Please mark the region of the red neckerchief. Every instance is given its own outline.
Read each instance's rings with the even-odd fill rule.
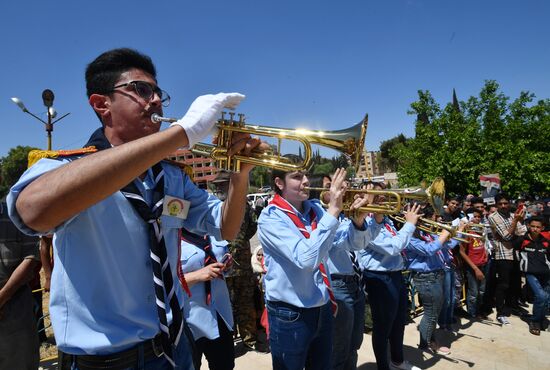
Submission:
[[[268,204],[273,205],[285,213],[293,222],[306,239],[309,239],[310,235],[302,221],[288,201],[286,200],[277,193]],[[330,281],[328,278],[324,264],[320,262],[319,269],[323,278],[323,281],[327,288],[331,304],[333,315],[336,316],[338,308],[336,300],[331,287]],[[317,216],[313,208],[310,208],[309,214],[311,225],[311,231],[315,230],[317,225]]]
[[[389,231],[392,236],[396,236],[396,232],[389,223],[385,222],[384,223],[385,228]]]
[[[182,286],[185,292],[187,293],[188,297],[191,297],[191,292],[184,276],[184,274],[182,270],[181,259],[181,245],[182,244],[178,243],[178,254],[177,271],[177,275]],[[182,230],[178,228],[178,241],[180,241],[182,236]]]
[[[287,214],[287,215],[293,222],[306,239],[309,239],[310,235],[301,219],[296,213],[294,209],[287,200],[283,198],[277,193],[269,203],[271,205],[275,206]],[[309,213],[312,231],[316,229],[317,223],[317,216],[312,207]]]

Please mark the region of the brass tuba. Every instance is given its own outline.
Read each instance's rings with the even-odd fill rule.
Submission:
[[[361,122],[346,129],[333,131],[318,131],[303,129],[291,129],[245,124],[244,114],[238,114],[239,120],[234,120],[235,113],[229,113],[229,120],[223,112],[216,125],[218,130],[217,137],[217,144],[198,143],[192,149],[193,153],[203,156],[209,156],[217,162],[216,168],[235,172],[239,172],[241,163],[245,163],[272,168],[285,171],[307,171],[312,165],[312,157],[313,153],[311,145],[315,144],[334,149],[344,153],[357,172],[364,146],[368,120],[367,114]],[[276,153],[262,153],[252,152],[250,156],[236,155],[228,156],[228,150],[231,146],[233,132],[238,132],[261,136],[278,138]],[[304,158],[300,163],[293,163],[281,155],[281,148],[282,140],[292,140],[300,142],[304,148],[303,154]]]

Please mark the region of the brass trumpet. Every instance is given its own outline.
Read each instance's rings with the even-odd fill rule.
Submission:
[[[484,237],[478,234],[466,232],[467,231],[458,231],[458,228],[447,224],[427,219],[421,218],[421,226],[418,226],[421,230],[426,231],[431,233],[440,234],[442,230],[447,230],[451,234],[451,238],[463,242],[470,242],[466,237],[480,239]],[[456,235],[460,233],[462,236],[461,238]]]
[[[443,204],[445,197],[445,187],[443,178],[436,178],[432,184],[427,189],[419,188],[395,189],[382,190],[366,189],[347,189],[343,199],[343,213],[350,212],[350,207],[354,200],[355,194],[371,194],[379,196],[383,196],[386,198],[381,202],[367,205],[356,210],[359,213],[375,213],[389,215],[396,215],[400,214],[405,203],[413,201],[429,202],[434,209],[439,209]],[[306,187],[305,189],[311,191],[319,191],[321,204],[325,207],[329,207],[323,200],[324,196],[329,190],[325,188]]]
[[[318,131],[302,129],[291,129],[245,124],[245,118],[243,114],[238,114],[239,119],[235,120],[235,113],[229,113],[229,120],[223,112],[216,125],[218,131],[216,145],[202,143],[198,143],[191,149],[193,153],[203,156],[209,156],[217,162],[216,168],[239,173],[241,163],[245,163],[272,168],[285,171],[307,171],[312,165],[312,143],[337,150],[344,153],[357,172],[363,150],[368,122],[368,115],[359,123],[346,129],[333,131]],[[248,156],[238,155],[227,155],[232,143],[232,136],[234,132],[238,132],[261,136],[277,138],[278,142],[276,154],[270,153],[252,153]],[[281,145],[283,139],[299,141],[304,147],[303,161],[299,163],[293,163],[281,155]],[[159,122],[163,121],[172,122],[176,120],[170,118],[161,117],[154,113],[151,117],[152,122]]]
[[[368,213],[391,214],[398,213],[401,211],[402,203],[402,197],[398,192],[382,190],[364,189],[347,189],[343,197],[343,203],[342,212],[347,215],[351,215],[350,209],[357,194],[372,194],[385,196],[387,200],[380,203],[366,205],[355,210],[356,213]],[[319,197],[321,205],[325,208],[328,208],[329,204],[324,201],[325,195],[330,191],[326,188],[312,187],[304,187],[305,190],[310,191],[319,191],[320,193]]]

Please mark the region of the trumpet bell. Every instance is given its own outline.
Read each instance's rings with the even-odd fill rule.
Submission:
[[[216,145],[199,143],[190,150],[197,155],[208,156],[215,160],[217,168],[239,173],[241,163],[248,163],[257,166],[263,166],[285,171],[307,171],[313,164],[313,153],[311,145],[318,145],[337,150],[344,154],[356,171],[360,164],[361,156],[363,151],[368,123],[368,115],[359,123],[346,129],[333,131],[320,131],[301,129],[291,129],[245,124],[244,115],[239,114],[239,120],[234,120],[234,114],[230,112],[230,118],[226,119],[224,113],[217,123],[218,132]],[[258,153],[254,152],[247,156],[241,155],[229,155],[228,151],[231,146],[232,136],[234,132],[246,133],[252,135],[276,138],[278,142],[276,150],[272,153]],[[282,140],[292,140],[301,143],[304,148],[302,162],[294,163],[281,155],[281,148]]]
[[[445,200],[445,184],[443,178],[437,177],[432,183],[429,187],[425,189],[421,187],[412,189],[408,188],[402,189],[394,189],[392,190],[401,194],[404,201],[412,201],[416,200],[424,202],[428,202],[432,207],[437,215],[443,213],[443,208]]]

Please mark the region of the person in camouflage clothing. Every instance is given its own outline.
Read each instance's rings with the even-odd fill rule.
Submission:
[[[251,254],[250,239],[255,235],[257,228],[257,224],[253,209],[249,203],[247,203],[244,218],[239,232],[235,240],[229,242],[229,250],[233,258],[234,263],[231,271],[226,278],[226,282],[230,292],[236,329],[237,329],[245,347],[260,352],[269,352],[268,347],[263,341],[258,341],[257,322],[257,310],[255,306],[254,292],[256,288],[256,283],[253,271],[251,265]],[[212,182],[216,188],[215,195],[222,200],[227,196],[229,181],[229,173],[221,170]]]

